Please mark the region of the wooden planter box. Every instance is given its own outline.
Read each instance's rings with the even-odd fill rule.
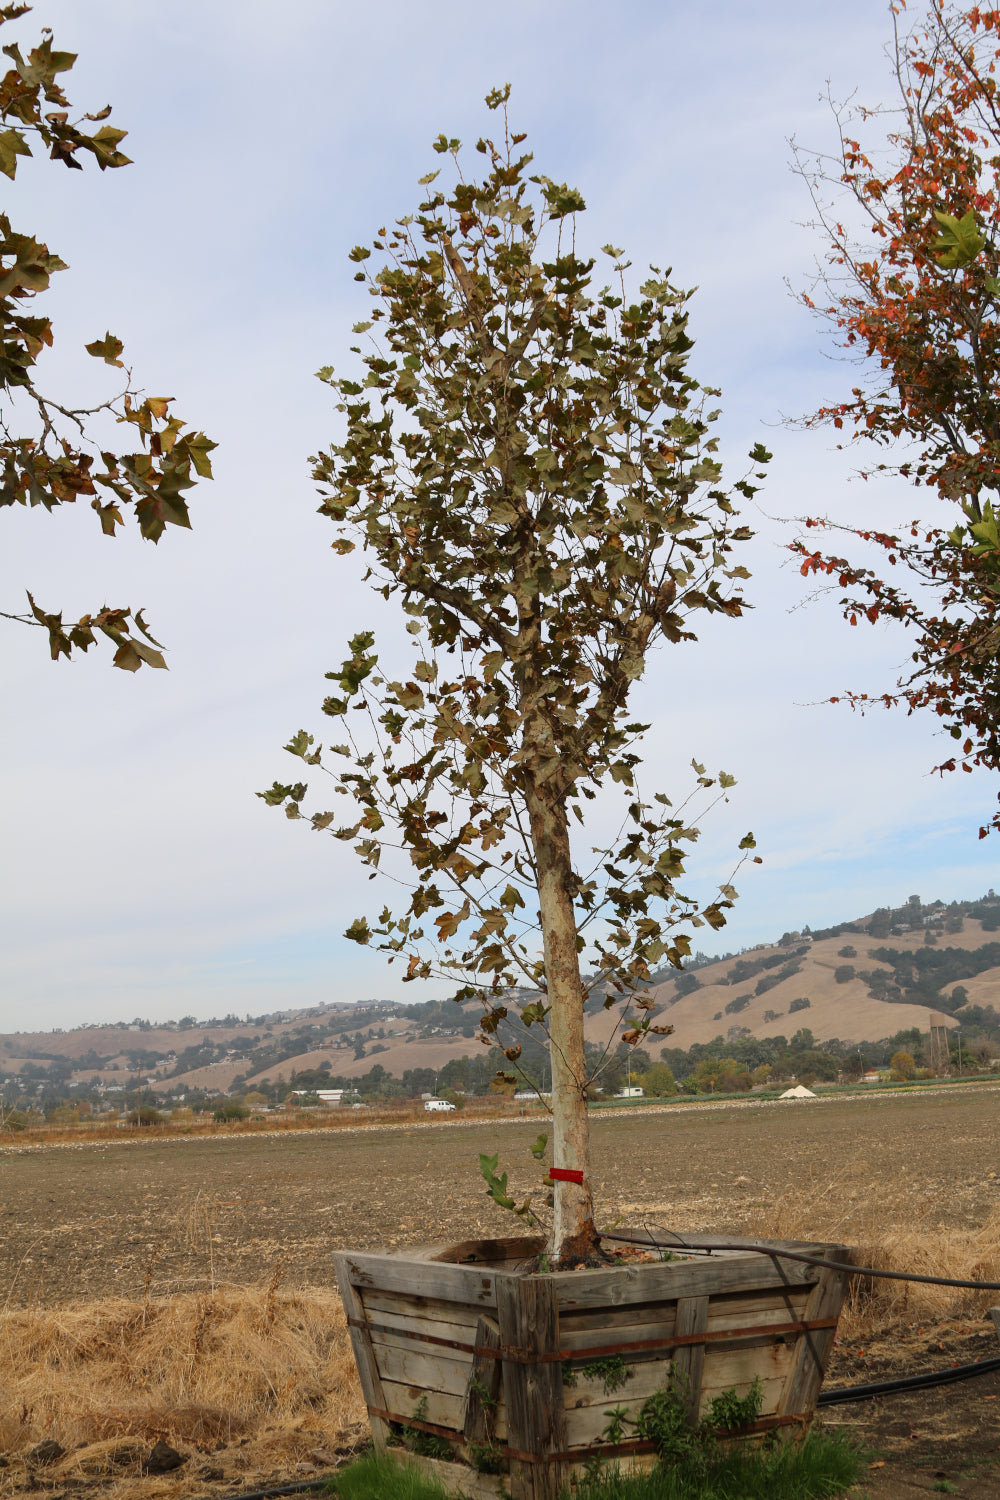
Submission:
[[[729,1244],[768,1246],[770,1252],[710,1250],[720,1237],[688,1235],[685,1240],[702,1251],[686,1259],[546,1274],[524,1274],[517,1266],[538,1254],[543,1242],[529,1239],[486,1241],[404,1254],[345,1252],[334,1257],[376,1448],[381,1453],[401,1437],[403,1428],[448,1442],[452,1461],[412,1455],[404,1445],[391,1451],[437,1476],[451,1493],[483,1498],[508,1491],[515,1500],[554,1500],[587,1461],[596,1457],[649,1465],[652,1445],[633,1438],[615,1443],[603,1439],[610,1408],[622,1407],[633,1419],[646,1398],[679,1375],[692,1423],[704,1415],[713,1396],[732,1388],[743,1395],[757,1376],[763,1384],[763,1415],[746,1434],[802,1429],[812,1418],[846,1289],[847,1273],[781,1258],[782,1249],[845,1261],[850,1253],[841,1245],[729,1240]],[[586,1364],[619,1354],[629,1374],[622,1387],[606,1392],[604,1377]],[[499,1474],[483,1473],[471,1465],[488,1451]]]

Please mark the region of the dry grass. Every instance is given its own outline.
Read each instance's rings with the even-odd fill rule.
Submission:
[[[935,1222],[941,1205],[907,1195],[896,1202],[868,1185],[859,1193],[849,1188],[849,1172],[842,1179],[828,1181],[822,1188],[750,1210],[741,1232],[779,1239],[805,1239],[839,1242],[852,1247],[854,1263],[875,1269],[965,1280],[1000,1281],[1000,1208],[993,1211],[981,1226],[958,1227]],[[843,1338],[867,1337],[891,1324],[901,1322],[926,1323],[983,1316],[988,1308],[1000,1304],[1000,1292],[953,1288],[898,1281],[855,1278],[839,1323]]]
[[[331,1291],[280,1292],[273,1277],[270,1285],[141,1301],[108,1301],[0,1314],[0,1451],[9,1455],[9,1466],[0,1470],[0,1494],[18,1493],[32,1485],[31,1448],[52,1438],[67,1451],[62,1459],[38,1473],[48,1482],[103,1479],[108,1495],[205,1493],[214,1481],[231,1487],[265,1477],[333,1467],[336,1456],[367,1438],[367,1423],[340,1299]],[[186,1466],[165,1478],[141,1478],[145,1456],[160,1438],[188,1456]]]

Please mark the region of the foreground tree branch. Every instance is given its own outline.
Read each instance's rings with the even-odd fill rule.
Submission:
[[[49,511],[88,496],[103,533],[114,537],[130,507],[141,535],[156,544],[168,525],[190,527],[186,496],[198,477],[211,478],[210,452],[216,445],[169,413],[171,397],[141,397],[122,361],[123,344],[110,332],[86,345],[87,353],[122,373],[125,383],[118,393],[90,406],[70,407],[56,402],[37,386],[35,366],[40,353],[54,341],[50,319],[33,313],[33,305],[65,263],[35,239],[15,231],[6,215],[0,214],[0,506],[40,506]],[[13,181],[20,161],[40,146],[67,168],[82,169],[82,160],[93,159],[102,171],[130,164],[119,147],[127,132],[103,123],[111,113],[110,106],[71,122],[69,102],[57,78],[74,66],[75,54],[55,51],[47,28],[40,43],[24,57],[17,42],[1,49],[13,64],[0,83],[0,171]],[[28,610],[0,610],[0,618],[47,630],[52,660],[88,649],[102,634],[115,645],[114,665],[128,670],[167,666],[158,644],[149,633],[140,609],[104,606],[67,624],[60,613],[40,607],[28,592]],[[117,453],[89,433],[109,420],[133,429],[138,449]],[[0,5],[0,27],[30,11],[25,4]],[[99,125],[88,132],[85,121]]]

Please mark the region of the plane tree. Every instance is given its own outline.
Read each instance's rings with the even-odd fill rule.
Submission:
[[[584,1054],[584,1005],[592,996],[622,1017],[607,1050],[668,1034],[646,989],[653,968],[682,962],[690,950],[689,926],[721,927],[736,893],[728,881],[708,900],[681,890],[694,827],[691,806],[640,790],[638,746],[648,726],[632,719],[628,699],[656,644],[689,644],[698,615],[741,616],[746,569],[732,555],[750,536],[722,483],[713,430],[715,390],[700,387],[689,369],[688,298],[656,267],[631,294],[621,250],[605,245],[614,284],[595,279],[595,261],[578,249],[581,194],[539,173],[506,119],[507,88],[486,99],[503,123],[503,137],[478,141],[482,175],[467,176],[457,139],[437,139],[448,181],[430,172],[418,210],[350,252],[371,305],[356,328],[355,373],[319,372],[335,394],[340,436],[314,460],[323,514],[335,526],[337,553],[361,551],[373,589],[400,605],[413,650],[409,667],[396,673],[397,643],[380,656],[372,629],[356,633],[322,708],[337,724],[339,743],[323,747],[302,730],[285,747],[309,767],[324,768],[351,811],[302,813],[307,783],[274,784],[264,799],[353,847],[365,865],[403,884],[401,903],[351,923],[346,936],[381,949],[413,980],[447,976],[458,982],[455,1000],[480,1002],[482,1038],[504,1047],[500,1083],[515,1083],[524,1032],[545,1034],[551,1060],[553,1133],[551,1257],[562,1265],[593,1253],[596,1243],[585,1101],[596,1070]],[[589,808],[608,829],[610,792],[622,796],[620,829],[591,852],[570,834]],[[723,797],[734,778],[695,765],[691,796]],[[487,1172],[494,1198],[514,1208],[505,1180]],[[733,489],[752,495],[754,468]]]

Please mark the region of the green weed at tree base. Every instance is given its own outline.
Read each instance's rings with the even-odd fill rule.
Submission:
[[[375,1455],[367,1455],[338,1474],[329,1491],[345,1500],[445,1500],[445,1491],[441,1484],[416,1470]]]
[[[864,1460],[840,1434],[815,1429],[801,1442],[754,1450],[738,1445],[727,1451],[719,1450],[706,1461],[693,1467],[680,1463],[645,1474],[616,1468],[580,1481],[573,1491],[574,1500],[831,1500],[856,1482]],[[370,1455],[342,1470],[332,1483],[330,1492],[346,1500],[444,1500],[445,1491],[436,1480],[390,1459]]]
[[[684,1461],[643,1474],[615,1468],[581,1482],[574,1492],[575,1500],[821,1500],[842,1494],[856,1481],[864,1460],[841,1435],[814,1430],[799,1444],[787,1444],[767,1449],[750,1449],[738,1445],[705,1458],[699,1453],[693,1462]]]

